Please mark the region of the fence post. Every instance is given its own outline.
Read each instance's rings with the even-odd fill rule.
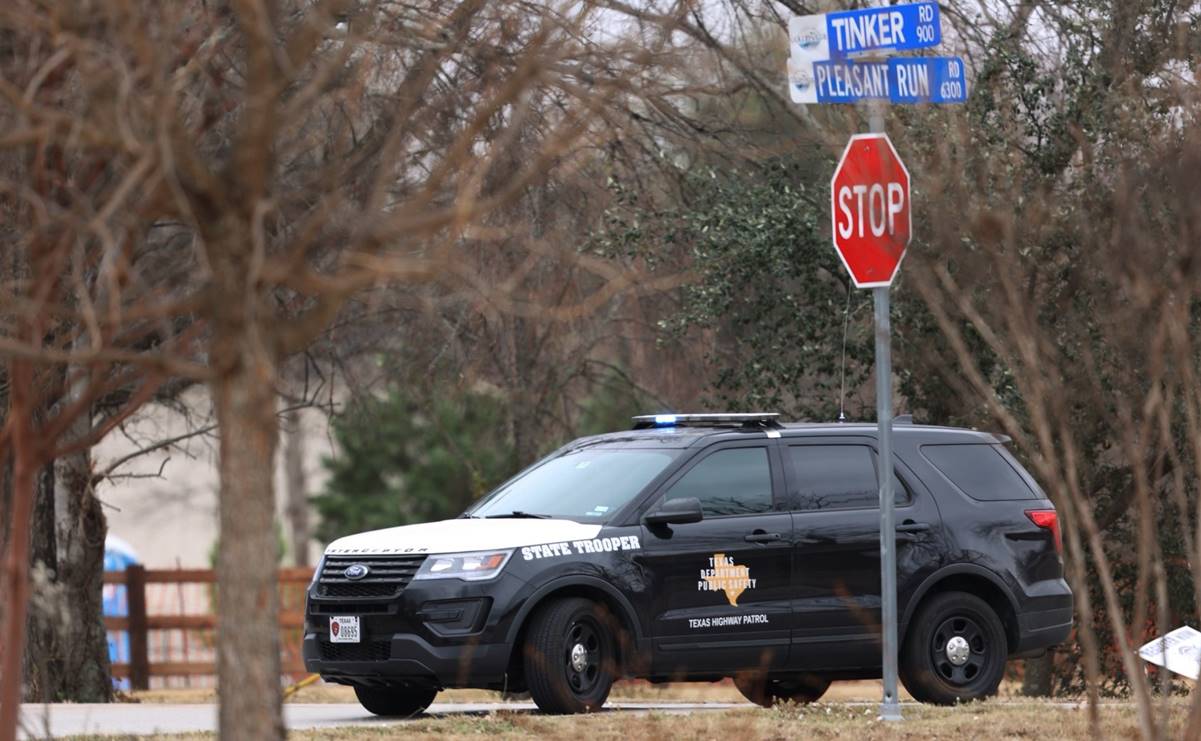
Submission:
[[[149,673],[145,569],[140,565],[129,565],[125,570],[127,594],[129,643],[130,647],[130,685],[133,690],[147,690],[149,686]]]

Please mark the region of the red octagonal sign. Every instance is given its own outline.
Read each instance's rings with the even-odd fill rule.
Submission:
[[[841,258],[858,288],[889,286],[897,272],[911,238],[910,179],[908,172],[886,134],[879,133],[852,135],[831,181],[831,196],[834,243]]]

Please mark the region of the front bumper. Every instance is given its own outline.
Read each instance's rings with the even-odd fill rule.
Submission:
[[[453,687],[504,688],[511,651],[508,639],[514,619],[529,590],[524,581],[509,574],[491,581],[473,582],[452,579],[409,582],[397,596],[388,599],[321,596],[311,589],[308,596],[303,651],[306,670],[334,682],[357,684],[383,684],[403,681],[442,688]],[[330,643],[329,638],[330,616],[360,616],[361,643]]]
[[[492,687],[503,686],[510,653],[508,644],[483,643],[467,640],[460,644],[434,645],[416,634],[394,634],[389,637],[372,639],[370,643],[381,646],[370,646],[360,655],[372,658],[346,658],[349,652],[339,655],[330,652],[329,646],[353,646],[357,644],[327,644],[327,635],[313,632],[305,634],[303,650],[306,669],[321,676],[328,681],[359,684],[386,684],[401,681],[440,688],[453,687]]]

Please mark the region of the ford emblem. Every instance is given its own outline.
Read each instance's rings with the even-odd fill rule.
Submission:
[[[348,579],[354,581],[360,580],[368,575],[369,569],[366,565],[357,563],[351,565],[344,570],[343,575]]]

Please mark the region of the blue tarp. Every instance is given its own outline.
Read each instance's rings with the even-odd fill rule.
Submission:
[[[118,537],[110,535],[105,540],[104,571],[124,571],[129,565],[141,563],[130,545]],[[128,605],[125,585],[109,584],[103,587],[102,606],[103,615],[107,617],[124,617],[128,615]],[[108,631],[107,637],[111,663],[128,663],[130,654],[129,637],[125,631]],[[114,679],[114,686],[119,689],[129,690],[129,679]]]

